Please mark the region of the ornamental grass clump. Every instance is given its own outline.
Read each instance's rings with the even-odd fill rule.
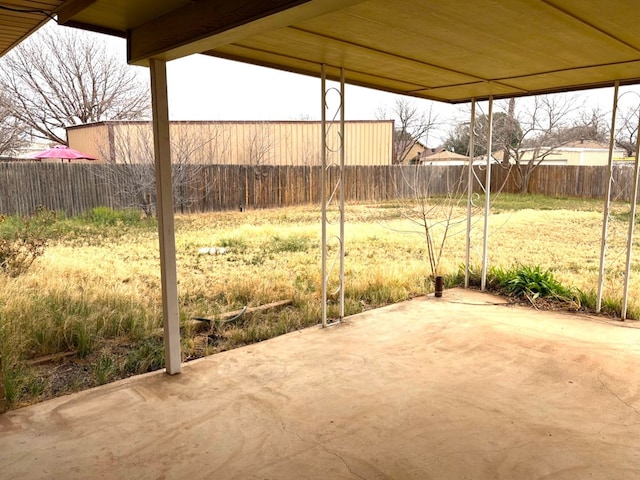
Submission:
[[[519,266],[507,270],[499,268],[492,268],[490,275],[490,282],[500,291],[512,297],[520,298],[523,297],[532,302],[539,298],[547,298],[560,301],[569,302],[575,302],[575,296],[570,289],[563,286],[554,276],[550,269],[543,270],[540,266],[519,265]]]

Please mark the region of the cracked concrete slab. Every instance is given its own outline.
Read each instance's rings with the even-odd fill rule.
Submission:
[[[128,479],[438,479],[640,479],[640,388],[640,329],[583,316],[541,311],[506,304],[502,299],[478,292],[452,289],[440,299],[426,297],[353,316],[342,325],[325,329],[313,328],[185,364],[183,374],[172,377],[159,373],[133,378],[0,415],[0,478],[5,479]]]

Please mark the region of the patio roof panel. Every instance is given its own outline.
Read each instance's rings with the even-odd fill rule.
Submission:
[[[488,0],[473,2],[417,2],[410,0],[401,0],[396,2],[374,1],[362,3],[346,9],[303,22],[301,28],[345,41],[385,50],[390,54],[414,58],[418,61],[486,78],[504,77],[521,74],[524,69],[533,72],[572,67],[577,64],[590,64],[594,62],[624,61],[639,56],[636,50],[568,15],[543,3],[524,0],[513,0],[509,2],[495,2]],[[523,54],[527,59],[526,65],[522,64]]]
[[[202,0],[195,2],[184,0],[91,0],[43,1],[12,0],[23,7],[42,8],[51,13],[60,12],[60,21],[69,25],[128,36],[130,61],[137,64],[147,64],[150,58],[169,60],[195,53],[202,53],[317,76],[322,63],[327,63],[330,72],[343,66],[346,70],[348,82],[388,91],[449,102],[463,102],[475,97],[524,95],[612,85],[618,79],[623,85],[640,79],[640,36],[635,24],[636,1],[632,0],[585,1],[581,0],[514,0],[507,2],[488,0],[285,0],[254,1]],[[28,14],[25,25],[20,24],[22,14],[0,10],[0,24],[8,25],[0,33],[0,56],[45,21],[45,16]]]
[[[48,15],[53,15],[58,8],[65,3],[64,0],[40,0],[36,1],[22,0],[10,0],[1,2],[0,15],[0,57],[6,53],[51,19]],[[34,10],[29,12],[20,10]]]

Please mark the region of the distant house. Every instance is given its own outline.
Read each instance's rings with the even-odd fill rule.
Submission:
[[[426,159],[437,154],[448,151],[443,147],[427,147],[421,141],[417,141],[407,149],[407,154],[403,158],[405,159],[402,163],[406,165],[427,164]],[[443,159],[436,156],[433,160],[438,161]]]
[[[34,141],[24,146],[18,151],[13,155],[5,157],[4,160],[11,161],[34,161],[34,155],[37,153],[52,147],[56,144],[51,142],[52,141],[35,140]]]
[[[596,142],[591,140],[578,140],[553,149],[551,153],[547,155],[541,163],[543,165],[553,165],[588,166],[607,165],[609,153],[609,144]],[[534,149],[522,149],[522,161],[526,162],[530,160],[534,153]],[[613,159],[623,159],[626,155],[625,149],[615,148],[613,152]],[[499,160],[501,161],[503,152],[495,152],[494,157],[500,156]],[[552,147],[544,147],[543,151],[549,150]]]
[[[410,165],[419,163],[422,156],[427,149],[427,148],[421,141],[417,141],[409,146],[403,156],[403,164],[408,164]]]
[[[170,126],[172,157],[174,163],[213,164],[287,165],[321,165],[321,123],[317,121],[171,121]],[[147,163],[153,160],[153,148],[151,123],[143,121],[106,121],[92,124],[71,127],[67,129],[68,142],[70,147],[99,158],[102,162],[123,163]],[[345,165],[388,165],[392,164],[393,134],[394,121],[390,120],[370,121],[345,121]],[[339,148],[338,125],[333,123],[328,141],[328,163],[337,163],[339,159]]]
[[[440,149],[438,152],[421,158],[421,165],[433,165],[431,166],[440,165],[461,165],[468,164],[469,160],[469,157],[453,152],[448,151],[444,149]]]

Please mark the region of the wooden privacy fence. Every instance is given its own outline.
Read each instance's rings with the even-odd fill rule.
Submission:
[[[528,193],[532,193],[550,196],[559,196],[589,198],[604,198],[606,194],[607,166],[552,166],[543,165],[538,167],[533,171],[529,185]],[[614,165],[612,179],[612,199],[629,201],[632,195],[634,167],[630,162],[621,163]],[[496,165],[492,170],[492,191],[496,191],[504,183],[504,192],[513,193],[519,193],[515,180],[514,172]]]
[[[139,208],[146,203],[153,205],[155,201],[155,183],[152,167],[140,165],[70,164],[8,163],[0,163],[0,214],[7,215],[17,214],[28,215],[40,206],[74,216],[101,205],[116,208]],[[295,166],[199,165],[183,166],[174,169],[174,198],[177,212],[197,212],[242,209],[253,209],[321,203],[322,167]],[[460,189],[459,180],[464,171],[464,166],[450,167],[347,166],[344,171],[345,199],[353,202],[380,201],[411,197],[417,194],[443,194],[453,189]],[[330,168],[327,172],[330,188],[337,183],[337,171]]]
[[[71,215],[78,215],[94,207],[103,206],[114,208],[139,208],[146,203],[152,209],[155,202],[155,182],[152,166],[53,163],[53,164],[0,162],[0,215],[30,214],[41,206]],[[197,212],[242,209],[255,209],[321,203],[322,167],[295,166],[198,165],[184,165],[174,168],[174,196],[177,212]],[[347,166],[344,172],[346,202],[383,201],[429,194],[444,194],[452,191],[463,192],[466,188],[467,171],[465,166]],[[539,166],[532,175],[529,192],[547,195],[604,198],[606,184],[606,167]],[[626,166],[615,166],[612,198],[629,200],[632,185],[633,168]],[[502,186],[504,192],[518,192],[510,172],[496,165],[492,171],[492,188],[494,192]],[[476,168],[475,192],[481,191],[480,181],[484,182],[484,169]],[[328,169],[330,189],[337,183],[337,170]]]

